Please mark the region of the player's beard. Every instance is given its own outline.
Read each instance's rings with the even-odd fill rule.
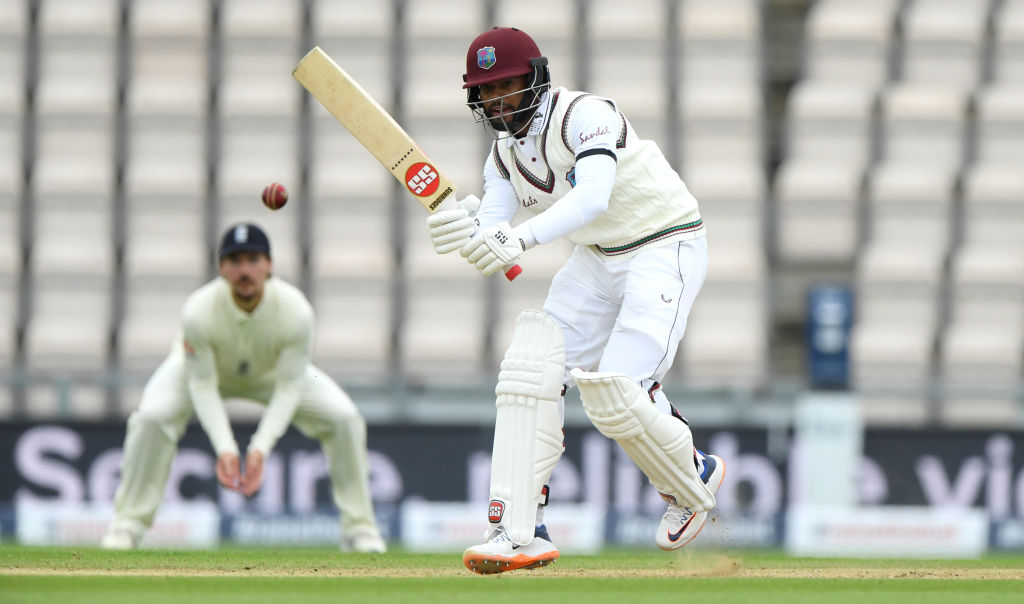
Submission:
[[[262,288],[257,287],[256,281],[248,277],[240,277],[232,287],[232,291],[233,295],[237,300],[245,302],[251,302],[260,298],[262,294]]]

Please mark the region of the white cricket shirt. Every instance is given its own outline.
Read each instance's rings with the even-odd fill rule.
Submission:
[[[300,400],[302,383],[311,361],[311,344],[313,324],[313,308],[299,289],[273,276],[265,282],[263,297],[258,306],[249,314],[234,303],[228,282],[219,277],[192,293],[182,311],[182,344],[179,348],[184,355],[188,387],[197,417],[209,437],[217,455],[238,450],[222,400],[231,397],[264,399],[270,391],[268,405],[248,448],[258,450],[267,456],[290,423]]]

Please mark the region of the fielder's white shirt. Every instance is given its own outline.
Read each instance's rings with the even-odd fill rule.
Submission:
[[[265,282],[263,297],[251,314],[244,311],[233,302],[230,285],[225,279],[219,277],[192,293],[182,309],[182,344],[174,349],[184,356],[188,386],[195,412],[217,455],[227,452],[239,453],[223,402],[223,397],[260,398],[262,393],[271,392],[267,407],[247,450],[260,450],[266,457],[289,426],[299,403],[303,380],[310,365],[313,322],[312,307],[299,289],[273,276]]]

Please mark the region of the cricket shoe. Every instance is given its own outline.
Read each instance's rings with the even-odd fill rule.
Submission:
[[[101,548],[109,550],[121,550],[125,551],[137,549],[141,541],[145,530],[141,523],[133,521],[124,520],[113,522],[102,538],[100,544]]]
[[[341,551],[347,553],[376,553],[381,554],[386,553],[387,549],[386,544],[379,534],[368,532],[361,532],[353,535],[345,539],[341,545]]]
[[[691,508],[677,505],[670,502],[667,507],[659,526],[655,541],[659,548],[668,551],[680,549],[692,541],[699,534],[707,520],[708,511],[694,513]],[[723,481],[726,467],[719,456],[702,454],[704,458],[704,468],[700,475],[701,480],[708,486],[712,493],[717,493]]]
[[[521,569],[531,569],[545,566],[555,561],[559,556],[559,551],[550,540],[545,525],[535,528],[535,536],[527,546],[514,544],[503,527],[498,527],[491,531],[489,539],[485,543],[468,548],[463,555],[463,562],[467,569],[480,574],[492,574]]]

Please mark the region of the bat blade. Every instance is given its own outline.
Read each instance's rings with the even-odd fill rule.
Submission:
[[[436,211],[444,200],[454,197],[456,187],[436,166],[397,122],[342,68],[319,47],[314,47],[299,62],[293,71],[292,76],[323,105],[340,123],[346,127],[383,166],[429,211]]]
[[[341,67],[319,47],[314,47],[298,63],[292,73],[293,77],[363,144],[370,153],[430,212],[438,211],[446,199],[454,201],[456,187],[436,166],[386,110],[370,95]],[[505,266],[505,276],[511,281],[523,271],[518,265]]]

